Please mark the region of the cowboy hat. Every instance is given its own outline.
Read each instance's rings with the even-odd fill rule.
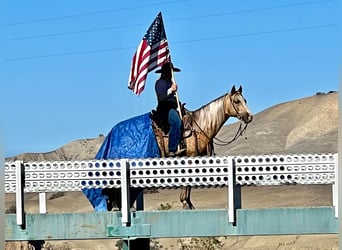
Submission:
[[[169,72],[171,71],[171,67],[172,68],[174,72],[178,72],[182,71],[178,68],[173,67],[173,64],[170,62],[166,62],[168,63],[164,63],[161,68],[161,69],[156,70],[155,73],[160,73]]]

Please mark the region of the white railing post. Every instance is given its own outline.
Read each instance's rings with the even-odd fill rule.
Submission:
[[[339,217],[338,210],[338,183],[339,185],[338,180],[339,180],[338,171],[339,166],[338,165],[338,154],[336,154],[334,155],[334,159],[335,165],[334,163],[335,169],[335,181],[333,185],[332,186],[332,190],[333,206],[335,210],[335,217],[337,218]]]
[[[235,206],[234,201],[234,180],[233,159],[230,157],[228,157],[228,219],[230,223],[234,223],[235,222],[234,207]]]
[[[16,213],[17,225],[19,225],[23,228],[25,228],[24,208],[24,194],[25,178],[25,174],[23,161],[17,161],[15,162],[16,170]]]
[[[43,193],[39,193],[39,211],[42,215],[43,214],[47,213],[46,200],[46,194],[44,191]]]
[[[241,208],[241,186],[236,183],[236,168],[235,159],[232,157],[228,157],[228,209],[228,218],[230,223],[233,223],[234,227],[236,224],[236,210],[240,208]]]
[[[122,224],[126,226],[130,226],[131,221],[130,218],[130,168],[129,163],[127,159],[122,159],[120,160],[121,170],[121,198],[122,210],[121,208],[122,214]]]

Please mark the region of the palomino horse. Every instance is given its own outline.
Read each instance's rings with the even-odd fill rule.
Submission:
[[[186,156],[196,156],[211,155],[213,140],[226,121],[231,117],[235,117],[247,124],[251,122],[253,117],[246,104],[246,101],[242,94],[242,89],[241,85],[237,91],[234,85],[230,92],[216,99],[194,111],[186,111],[183,117],[184,126],[191,129],[192,132],[190,136],[183,139],[186,146]],[[167,156],[168,154],[166,145],[168,145],[168,137],[162,134],[161,129],[155,127],[154,129],[160,150],[162,156]],[[180,196],[180,200],[183,204],[183,208],[188,208],[193,209],[194,207],[190,200],[190,195],[191,187],[184,187],[181,192]]]
[[[223,125],[228,119],[230,117],[235,117],[243,121],[247,124],[252,121],[252,116],[246,105],[246,101],[242,94],[242,89],[241,85],[237,91],[234,85],[230,92],[214,100],[195,111],[186,111],[183,117],[183,121],[185,128],[190,129],[192,134],[183,139],[184,143],[186,146],[186,156],[196,156],[211,155],[212,151],[213,140]],[[164,157],[168,156],[167,148],[168,142],[168,137],[157,124],[154,120],[153,114],[152,116],[152,125],[151,132],[156,139],[159,148],[160,156]],[[115,207],[121,208],[120,190],[109,188],[102,191],[102,195],[106,195],[108,198],[107,205],[108,211]],[[112,132],[105,138],[108,139],[109,143],[105,141],[103,145],[106,153],[111,152],[117,153],[122,145],[116,141],[112,142],[111,141],[112,136],[117,134]],[[190,200],[190,195],[191,187],[184,187],[181,192],[180,199],[183,205],[183,208],[194,208]],[[137,196],[142,190],[139,188],[131,188],[131,206],[132,206]],[[126,134],[121,132],[121,126],[115,126],[112,131],[115,131],[121,134]],[[116,145],[115,150],[111,148],[105,148],[109,145]],[[135,138],[128,140],[124,140],[125,143],[134,141]],[[104,155],[105,160],[113,156]],[[102,145],[99,152],[102,152]],[[90,189],[90,192],[97,192]],[[131,145],[125,147],[131,148]],[[128,137],[135,135],[127,135]]]

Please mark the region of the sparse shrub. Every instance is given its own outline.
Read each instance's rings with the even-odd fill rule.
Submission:
[[[160,193],[159,192],[157,188],[150,188],[148,189],[144,189],[143,193],[146,194]]]
[[[42,246],[42,250],[54,250],[53,246],[49,243],[48,242],[46,243]]]
[[[178,239],[177,241],[180,245],[180,249],[183,250],[214,250],[223,249],[224,245],[224,243],[220,241],[218,237],[200,237],[198,238],[191,238],[190,240],[182,239]]]
[[[159,241],[158,241],[155,239],[151,239],[150,242],[150,250],[160,250],[164,247],[161,245],[160,245]],[[117,250],[123,250],[123,240],[119,240],[117,241],[115,247],[116,245]]]
[[[159,205],[158,210],[170,210],[172,207],[172,205],[168,203],[167,202],[164,206],[164,204],[160,204],[160,207]]]
[[[50,198],[48,199],[50,200],[58,198],[63,196],[66,194],[63,192],[58,192],[53,194],[52,194]]]
[[[116,241],[115,248],[116,246],[117,250],[122,250],[123,248],[123,240],[120,240]]]
[[[163,248],[162,244],[161,246],[159,242],[160,241],[155,240],[157,239],[153,239],[151,240],[150,241],[150,250],[159,250]]]
[[[301,235],[297,235],[295,239],[293,241],[289,242],[279,242],[278,244],[278,248],[286,246],[284,247],[287,247],[293,245],[295,245],[298,240],[299,240],[300,236]]]
[[[65,242],[64,246],[54,246],[48,242],[47,242],[42,246],[41,250],[69,250],[73,249],[71,248],[70,247],[67,242],[66,244]]]
[[[6,209],[5,213],[8,214],[15,214],[16,212],[16,206],[14,205],[13,204],[10,208]]]

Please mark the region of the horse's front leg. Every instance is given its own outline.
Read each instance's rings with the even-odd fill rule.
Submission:
[[[180,195],[180,200],[183,205],[183,209],[195,209],[195,208],[192,203],[190,199],[191,191],[191,187],[189,186],[185,186],[187,187],[182,187],[182,189]]]

